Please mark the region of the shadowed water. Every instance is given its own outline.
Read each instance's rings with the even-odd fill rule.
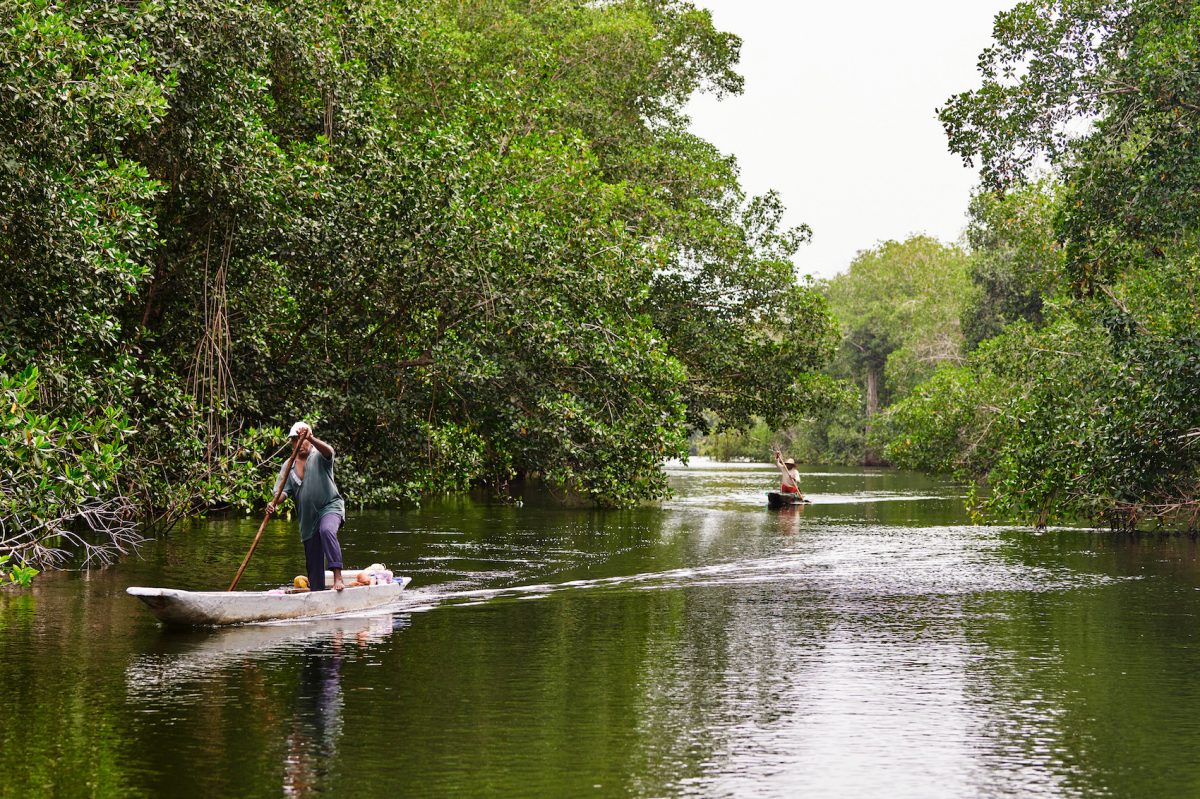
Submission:
[[[768,512],[763,494],[777,481],[767,466],[697,464],[669,469],[678,497],[658,507],[621,512],[562,510],[529,498],[523,508],[451,500],[416,511],[352,512],[342,536],[349,565],[380,561],[415,580],[401,603],[387,612],[351,618],[182,632],[163,631],[124,589],[133,584],[213,590],[226,586],[256,530],[257,519],[218,520],[184,527],[114,569],[41,577],[31,592],[0,592],[0,796],[422,796],[1183,796],[1200,794],[1200,770],[1192,755],[1200,725],[1200,584],[1195,540],[1170,537],[1121,537],[1080,530],[1032,531],[968,526],[958,488],[906,473],[836,468],[808,470],[804,481],[812,506]],[[273,521],[240,587],[274,587],[302,571],[295,526]]]

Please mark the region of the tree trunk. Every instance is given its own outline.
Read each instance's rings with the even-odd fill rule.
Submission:
[[[870,421],[878,411],[878,401],[879,371],[876,367],[868,367],[866,383],[866,403],[867,401],[866,413],[868,428],[870,427]]]
[[[864,439],[869,440],[872,428],[872,421],[878,411],[879,397],[880,370],[874,366],[869,366],[866,375],[866,419],[864,429]],[[880,466],[881,460],[869,445],[864,445],[863,466]]]

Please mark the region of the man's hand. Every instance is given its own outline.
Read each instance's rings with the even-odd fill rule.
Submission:
[[[277,507],[275,501],[271,500],[266,507],[266,513],[271,516],[275,511]]]
[[[293,455],[297,453],[302,443],[306,440],[312,440],[311,428],[306,427],[298,431],[297,435],[292,439]]]
[[[312,434],[312,430],[310,426],[302,422],[296,424],[297,434],[297,441],[302,440],[305,438],[311,438]]]

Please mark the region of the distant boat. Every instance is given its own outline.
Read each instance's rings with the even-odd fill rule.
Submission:
[[[197,592],[166,588],[128,587],[127,593],[140,599],[159,620],[169,625],[192,626],[214,626],[294,619],[323,617],[369,610],[387,605],[397,600],[405,586],[411,581],[411,577],[397,577],[394,582],[367,586],[349,586],[359,571],[343,571],[343,577],[348,586],[342,591],[329,590],[288,593],[277,591],[219,591]]]
[[[767,492],[767,503],[769,508],[779,508],[797,505],[811,504],[810,501],[794,494],[786,494],[779,492]]]

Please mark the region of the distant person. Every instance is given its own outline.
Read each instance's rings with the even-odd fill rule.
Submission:
[[[781,452],[777,450],[774,454],[776,464],[782,472],[781,493],[795,496],[799,499],[804,499],[799,487],[799,474],[794,460],[790,458],[783,460]]]
[[[297,509],[301,540],[304,547],[309,589],[315,591],[325,590],[325,568],[329,568],[333,575],[333,589],[339,591],[344,589],[342,574],[343,565],[338,537],[345,516],[344,503],[334,481],[334,450],[330,445],[314,437],[310,427],[302,422],[296,422],[289,433],[296,451],[296,457],[290,473],[285,475],[286,464],[280,472],[279,480],[284,482],[284,493],[293,499]],[[274,500],[266,506],[268,513],[273,513],[276,507]]]

